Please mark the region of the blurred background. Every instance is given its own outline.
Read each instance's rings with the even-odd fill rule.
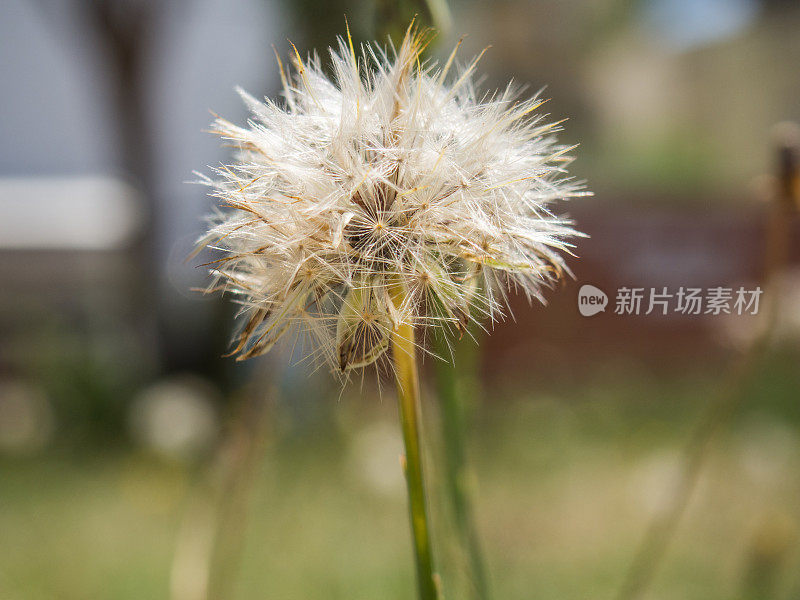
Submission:
[[[459,379],[467,403],[470,488],[494,598],[617,598],[650,524],[671,511],[692,456],[703,460],[646,595],[662,599],[800,599],[800,284],[796,173],[787,121],[800,121],[800,3],[789,0],[449,0],[450,25],[439,4],[302,0],[4,0],[0,30],[0,599],[411,598],[413,575],[399,456],[402,447],[390,381],[369,375],[341,391],[335,378],[291,366],[287,350],[244,364],[221,358],[232,334],[234,310],[226,301],[193,291],[206,285],[206,271],[187,259],[212,204],[193,174],[230,158],[208,129],[212,111],[240,124],[247,116],[233,86],[240,85],[255,95],[276,96],[279,82],[271,45],[284,56],[290,39],[306,51],[333,43],[348,16],[357,41],[386,36],[390,23],[433,12],[444,26],[434,53],[445,56],[463,34],[462,61],[492,45],[480,64],[486,90],[513,80],[552,99],[544,106],[554,120],[568,117],[561,141],[580,144],[571,171],[596,194],[562,207],[588,235],[569,262],[576,277],[548,294],[548,308],[513,298],[514,318],[460,348]],[[614,315],[612,298],[619,287],[764,287],[764,302],[777,308],[764,351],[757,342],[758,319],[734,316]],[[443,448],[432,364],[427,360],[424,385],[434,512],[443,514],[437,535],[450,599],[466,598],[471,575],[462,552],[451,545],[436,458]],[[583,283],[595,284],[611,296],[612,308],[589,319],[577,313],[576,291]],[[710,422],[714,441],[694,452],[690,441]],[[705,416],[708,406],[725,408],[725,419]]]

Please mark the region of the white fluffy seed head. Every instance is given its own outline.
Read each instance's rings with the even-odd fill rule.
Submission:
[[[455,49],[443,68],[420,60],[426,39],[410,28],[398,51],[366,45],[358,58],[349,37],[330,50],[332,78],[325,75],[316,56],[304,62],[294,49],[294,74],[287,73],[278,59],[283,83],[283,102],[259,101],[240,91],[253,115],[244,128],[218,118],[213,129],[237,149],[236,163],[216,169],[213,177],[204,179],[220,202],[210,229],[200,243],[223,254],[210,264],[214,280],[209,290],[223,290],[239,298],[243,325],[232,350],[240,360],[266,353],[285,332],[292,330],[314,338],[313,354],[343,371],[368,365],[386,353],[392,329],[402,322],[418,327],[437,326],[462,334],[471,319],[502,317],[508,287],[520,288],[531,298],[542,299],[541,290],[557,281],[566,270],[561,254],[572,246],[568,241],[578,235],[569,221],[550,213],[550,203],[588,193],[565,173],[570,148],[557,145],[554,134],[559,128],[534,112],[543,102],[537,97],[521,101],[511,87],[490,97],[478,98],[472,80],[476,60],[452,76]]]

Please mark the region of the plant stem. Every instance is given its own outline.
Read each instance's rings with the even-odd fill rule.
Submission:
[[[434,578],[433,563],[424,484],[420,440],[420,406],[419,387],[413,326],[409,324],[400,324],[395,327],[392,334],[392,348],[398,394],[399,410],[406,455],[403,463],[407,484],[419,596],[420,600],[437,600],[437,587]]]
[[[467,555],[471,577],[471,597],[477,600],[485,600],[489,597],[487,577],[478,532],[475,524],[472,505],[469,492],[469,483],[472,475],[466,458],[466,433],[470,398],[464,396],[464,387],[459,385],[459,380],[475,372],[477,353],[473,349],[467,357],[463,342],[459,341],[454,351],[460,357],[452,362],[436,361],[436,387],[441,409],[441,432],[445,448],[445,472],[448,496],[461,544]],[[434,337],[434,347],[439,356],[446,356],[449,350],[442,333],[438,332]]]

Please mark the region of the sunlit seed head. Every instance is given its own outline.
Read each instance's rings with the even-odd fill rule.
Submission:
[[[502,317],[509,288],[523,291],[528,297],[543,300],[542,291],[568,272],[562,257],[578,234],[567,220],[553,214],[549,208],[556,201],[587,194],[567,173],[569,148],[557,144],[554,135],[561,127],[536,114],[539,98],[521,99],[512,88],[479,99],[472,80],[477,60],[455,72],[454,51],[442,68],[420,57],[427,40],[411,28],[397,51],[366,44],[358,57],[347,38],[330,51],[333,77],[326,77],[318,60],[293,57],[294,74],[278,63],[284,84],[282,101],[258,101],[241,92],[253,115],[245,128],[217,118],[214,131],[238,148],[236,159],[204,179],[219,202],[211,227],[200,245],[220,251],[223,257],[209,264],[214,279],[209,289],[226,291],[238,299],[243,324],[231,351],[241,360],[265,353],[289,330],[314,340],[309,359],[322,359],[343,372],[373,363],[388,350],[391,330],[401,323],[465,333],[470,321]]]

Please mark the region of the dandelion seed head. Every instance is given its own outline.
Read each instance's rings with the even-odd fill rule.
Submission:
[[[588,193],[566,173],[570,148],[558,144],[554,135],[561,127],[537,113],[541,98],[521,99],[513,87],[479,98],[473,80],[476,60],[457,71],[454,51],[443,67],[420,59],[427,37],[410,28],[398,50],[365,45],[357,56],[349,37],[330,50],[331,76],[326,75],[317,56],[303,60],[293,45],[292,74],[279,59],[284,98],[260,101],[239,90],[252,115],[244,128],[217,117],[213,130],[236,150],[235,162],[215,169],[213,176],[203,179],[219,202],[209,230],[199,244],[218,251],[220,258],[208,264],[214,278],[209,288],[233,294],[241,305],[242,326],[230,352],[240,360],[264,354],[288,331],[313,338],[314,355],[343,372],[373,363],[387,351],[392,329],[403,322],[418,327],[439,327],[462,335],[471,320],[501,319],[510,287],[543,301],[542,291],[568,273],[563,257],[579,234],[568,220],[549,211],[552,203]]]

